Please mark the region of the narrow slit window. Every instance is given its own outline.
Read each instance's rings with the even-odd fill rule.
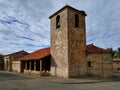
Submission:
[[[59,28],[60,26],[60,16],[59,14],[56,18],[56,28]]]
[[[92,62],[88,61],[88,67],[91,67],[91,63]]]
[[[78,14],[75,14],[75,27],[79,27],[79,18]]]

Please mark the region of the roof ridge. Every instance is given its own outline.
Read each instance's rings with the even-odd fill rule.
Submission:
[[[108,50],[97,46],[93,44],[90,44],[86,46],[87,48],[87,52],[90,53],[107,53],[108,51]]]
[[[49,49],[51,47],[46,47],[48,48],[42,48],[37,50],[30,53],[28,54],[31,54],[40,50]]]
[[[27,53],[29,52],[22,50],[17,51],[6,55],[3,56],[7,56],[11,55],[22,52],[22,51]]]
[[[17,59],[19,60],[30,60],[43,58],[49,55],[50,55],[50,47],[46,47],[48,48],[43,48],[30,53],[30,54],[24,56],[20,58]]]

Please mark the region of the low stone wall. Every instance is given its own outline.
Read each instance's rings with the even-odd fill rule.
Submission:
[[[24,74],[26,74],[34,76],[50,76],[50,73],[48,72],[43,72],[32,70],[24,70]]]

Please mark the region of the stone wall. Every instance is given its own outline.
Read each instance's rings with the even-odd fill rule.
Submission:
[[[54,75],[55,76],[67,78],[68,76],[68,30],[67,25],[68,27],[67,23],[68,25],[67,20],[67,9],[64,9],[66,10],[60,12],[50,19],[51,25],[50,24],[51,30],[51,75]],[[56,19],[57,15],[60,15],[60,28],[56,28]]]
[[[87,61],[91,63],[90,67],[89,65],[88,68],[88,73],[87,71],[88,75],[93,75],[102,77],[106,78],[107,77],[111,77],[113,74],[113,70],[112,57],[110,53],[94,53],[92,54],[88,54],[87,57]]]
[[[4,65],[5,71],[11,71],[12,69],[12,67],[11,64],[12,66],[11,62],[13,61],[11,61],[9,56],[4,56]]]
[[[113,68],[114,72],[120,72],[120,61],[113,61]]]
[[[68,58],[69,64],[69,77],[77,77],[81,76],[86,75],[87,69],[86,62],[87,64],[86,57],[86,34],[85,30],[86,32],[85,27],[85,15],[82,14],[78,11],[74,10],[70,8],[68,10],[68,51],[69,57],[68,55],[69,60]],[[79,17],[79,27],[75,27],[75,15],[76,13]]]
[[[18,52],[4,56],[4,61],[5,65],[4,63],[5,67],[4,65],[6,71],[12,71],[13,67],[12,69],[12,61],[16,60],[16,59],[28,54],[28,53],[24,51],[19,51],[21,52]]]
[[[16,72],[21,73],[21,62],[19,61],[12,61],[12,71]]]
[[[85,55],[86,47],[86,40],[85,23],[85,15],[79,11],[72,8],[65,8],[56,13],[51,19],[50,17],[51,25],[51,59],[51,74],[60,77],[66,77],[64,78],[73,77],[78,77],[84,75],[86,75],[87,69],[86,62],[87,64],[86,57],[86,53]],[[79,21],[80,23],[79,27],[76,28],[75,25],[75,14],[78,14],[79,16]],[[56,28],[56,18],[59,14],[60,18],[60,28]]]

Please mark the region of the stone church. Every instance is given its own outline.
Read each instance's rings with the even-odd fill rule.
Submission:
[[[76,9],[72,7],[67,5],[68,6],[65,6],[49,17],[50,21],[50,28],[51,44],[50,48],[41,49],[31,53],[25,56],[15,60],[16,61],[21,61],[22,67],[24,68],[19,67],[19,69],[23,69],[24,70],[19,70],[29,74],[34,73],[32,74],[45,75],[42,73],[49,73],[49,75],[66,78],[75,77],[79,77],[89,75],[93,75],[103,77],[111,77],[113,73],[112,72],[112,57],[110,53],[105,49],[95,46],[94,44],[86,45],[86,26],[85,19],[87,15],[84,11],[81,11]]]
[[[84,11],[80,11],[70,6],[66,6],[64,7],[49,17],[50,18],[51,28],[51,64],[51,74],[54,75],[62,77],[76,77],[83,76],[87,74],[88,74],[88,59],[87,61],[88,55],[86,55],[87,50],[86,47],[86,27],[85,18],[87,15]],[[110,73],[107,74],[109,74],[108,76],[112,74],[111,70],[109,71],[110,70],[106,71]],[[111,69],[111,63],[109,67],[109,64],[107,68]],[[106,58],[111,58],[111,57],[108,53],[108,57]],[[92,60],[95,59],[93,56]],[[100,58],[98,57],[97,57],[95,58]],[[107,64],[109,62],[108,60]],[[98,61],[99,63],[99,60]],[[93,72],[94,74],[94,71]]]

